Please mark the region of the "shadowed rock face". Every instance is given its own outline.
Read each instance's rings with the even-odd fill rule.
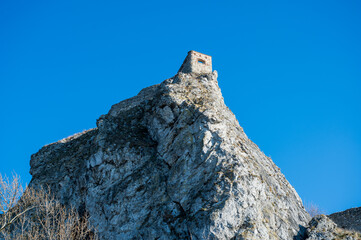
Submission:
[[[204,75],[188,74],[180,73],[160,84],[142,90],[137,96],[114,105],[107,114],[100,117],[97,121],[97,128],[44,147],[31,157],[31,173],[33,177],[30,185],[36,187],[49,185],[58,198],[65,204],[70,204],[90,214],[92,223],[96,226],[102,239],[292,239],[310,219],[303,206],[300,198],[271,159],[265,156],[255,144],[248,139],[231,111],[226,107],[217,82],[217,72]]]
[[[340,227],[345,229],[357,231],[361,233],[361,207],[357,207],[359,208],[353,208],[340,212],[334,213],[328,216],[331,219]]]

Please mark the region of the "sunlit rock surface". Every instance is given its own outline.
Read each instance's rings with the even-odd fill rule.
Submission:
[[[361,234],[358,234],[360,233],[354,231],[350,231],[337,227],[336,223],[334,223],[331,219],[324,215],[318,215],[311,219],[307,228],[306,233],[306,240],[361,240]]]
[[[97,121],[97,128],[76,135],[44,147],[31,157],[31,168],[32,180],[30,185],[36,187],[49,185],[52,190],[63,203],[75,206],[82,212],[87,211],[91,217],[91,223],[98,229],[101,239],[285,239],[293,239],[308,223],[310,218],[294,188],[290,185],[278,168],[246,135],[233,114],[226,106],[217,82],[217,72],[202,75],[180,73],[158,85],[145,88],[136,96],[112,106],[108,114],[101,116]]]

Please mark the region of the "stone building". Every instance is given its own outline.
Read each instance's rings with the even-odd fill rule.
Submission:
[[[212,73],[212,57],[208,55],[204,54],[192,50],[190,51],[189,51],[187,56],[184,61],[178,72],[189,73],[191,72],[196,73],[203,74]]]

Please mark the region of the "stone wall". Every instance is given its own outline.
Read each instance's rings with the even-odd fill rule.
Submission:
[[[193,72],[194,73],[202,73],[206,74],[208,73],[212,73],[212,57],[208,55],[197,52],[192,50],[193,51],[189,51],[187,56],[178,72],[189,73]]]

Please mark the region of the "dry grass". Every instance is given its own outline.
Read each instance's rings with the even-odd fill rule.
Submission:
[[[94,128],[90,128],[92,129],[84,130],[82,132],[76,133],[72,135],[62,139],[57,142],[59,143],[65,143],[77,138],[86,133],[90,131],[94,130]]]
[[[361,233],[354,231],[350,231],[345,229],[339,228],[337,228],[336,231],[336,235],[337,235],[335,239],[338,240],[347,239],[347,237],[352,237],[353,239],[357,240],[361,240]],[[350,239],[352,238],[348,238]]]

